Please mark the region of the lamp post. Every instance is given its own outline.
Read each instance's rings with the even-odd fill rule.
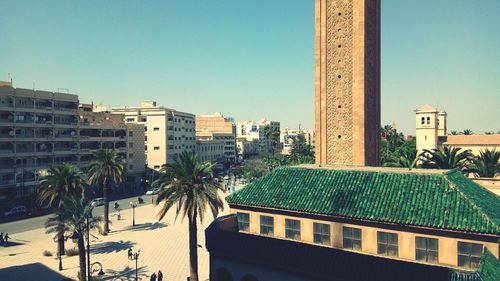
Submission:
[[[86,222],[87,240],[87,258],[88,272],[88,280],[90,281],[91,279],[91,273],[90,254],[90,234],[89,229],[90,231],[89,224],[89,218],[90,220],[93,216],[92,213],[93,207],[91,204],[91,209],[89,213],[87,214],[86,218]],[[101,267],[101,272],[102,270],[102,265]]]
[[[136,267],[135,270],[135,281],[138,281],[138,261],[141,249],[140,250],[140,246],[137,250],[138,251],[132,252],[132,260],[135,260]]]
[[[135,226],[135,209],[137,206],[137,202],[130,202],[130,204],[133,210],[133,222],[132,226]]]

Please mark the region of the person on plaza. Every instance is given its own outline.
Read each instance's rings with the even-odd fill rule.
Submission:
[[[128,258],[129,260],[132,259],[132,250],[130,247],[128,250]]]
[[[163,281],[163,274],[161,270],[159,270],[158,273],[157,278],[158,276],[158,281]]]
[[[7,247],[8,241],[8,240],[10,237],[9,238],[8,233],[6,233],[4,237],[4,241],[5,239],[4,243],[4,247]]]
[[[153,273],[150,278],[150,281],[156,281],[157,279],[156,273]]]
[[[3,246],[4,244],[4,238],[3,233],[4,232],[0,233],[0,246]]]
[[[118,210],[117,213],[117,220],[120,220],[121,218],[120,210]]]

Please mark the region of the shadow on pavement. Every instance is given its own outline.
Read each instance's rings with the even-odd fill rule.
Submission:
[[[0,276],[1,280],[31,281],[35,280],[38,281],[56,281],[71,280],[64,276],[40,263],[35,263],[18,266],[14,266],[0,269]]]
[[[135,267],[131,267],[127,266],[123,270],[119,271],[109,270],[105,270],[105,275],[101,277],[104,280],[122,281],[135,280]],[[149,280],[148,275],[146,270],[146,266],[142,266],[137,269],[138,280]]]
[[[126,227],[122,230],[120,231],[129,231],[129,230],[133,231],[152,230],[158,229],[169,226],[169,224],[167,224],[160,222],[157,222],[153,223],[148,223],[140,224],[136,224],[136,226],[130,226]]]
[[[1,247],[10,247],[22,245],[26,244],[25,243],[10,241],[9,241],[6,246],[5,245],[5,244],[2,246],[0,246]]]
[[[98,244],[94,245],[91,245],[91,251],[90,249],[91,254],[103,254],[128,250],[128,249],[133,247],[136,243],[129,241],[124,241],[120,240],[119,242],[111,241]],[[124,253],[124,258],[126,258],[128,254]]]

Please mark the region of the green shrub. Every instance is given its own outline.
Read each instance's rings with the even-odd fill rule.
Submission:
[[[78,249],[74,248],[70,249],[66,249],[65,254],[66,252],[66,256],[70,256],[69,257],[78,255],[79,254]]]
[[[49,257],[53,256],[53,253],[51,251],[47,250],[43,251],[43,256]]]

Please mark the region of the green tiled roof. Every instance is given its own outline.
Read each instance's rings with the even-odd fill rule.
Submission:
[[[500,235],[500,198],[463,176],[460,172],[454,171],[445,172],[407,171],[384,169],[343,169],[300,167],[284,167],[275,170],[226,198],[229,204],[280,209],[366,220],[391,223]]]

